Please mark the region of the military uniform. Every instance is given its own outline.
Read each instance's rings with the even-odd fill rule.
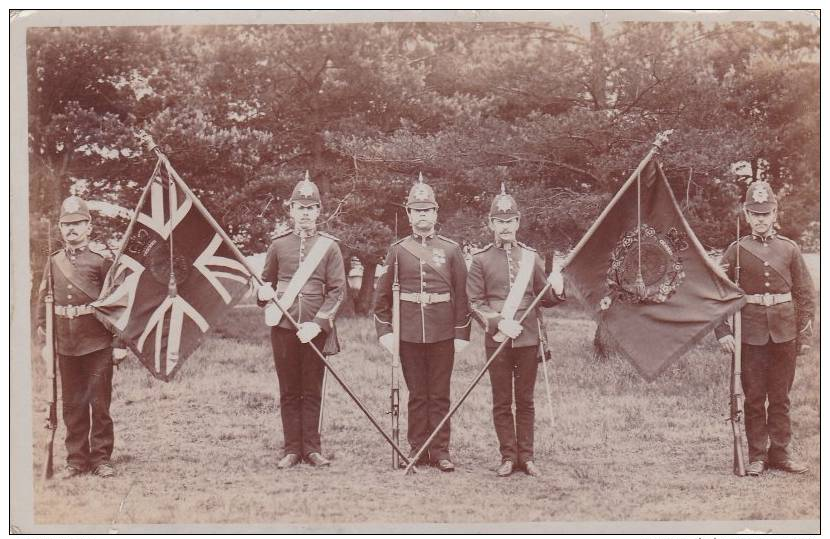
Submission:
[[[492,411],[502,462],[508,461],[523,466],[534,459],[534,393],[538,362],[540,318],[538,309],[534,309],[522,323],[522,332],[505,346],[488,369],[492,390]],[[523,259],[532,265],[515,312],[510,318],[518,321],[533,300],[546,286],[543,262],[535,250],[519,242],[502,242],[498,240],[473,254],[467,281],[467,291],[473,316],[485,330],[485,352],[488,359],[500,344],[493,337],[499,334],[499,324],[504,318],[503,309],[508,296],[520,273],[520,264]],[[493,201],[490,216],[505,219],[520,216],[515,201],[510,195],[501,194]],[[550,288],[539,303],[539,307],[550,307],[557,303],[557,297]],[[516,403],[515,421],[512,407],[514,390]]]
[[[110,414],[113,368],[112,350],[114,339],[113,334],[96,319],[89,304],[98,298],[112,261],[85,245],[75,248],[67,247],[50,254],[39,290],[38,305],[43,305],[47,287],[46,279],[48,267],[51,263],[54,300],[56,349],[62,392],[62,415],[66,428],[67,465],[74,471],[96,470],[103,464],[109,465],[114,445],[113,421]],[[71,196],[62,205],[60,222],[89,220],[90,216],[84,200]],[[37,323],[40,328],[45,327],[45,309],[39,307]]]
[[[392,332],[392,285],[396,265],[401,292],[400,313],[401,322],[400,343],[401,365],[409,393],[407,438],[414,455],[450,409],[450,383],[454,360],[454,340],[469,341],[470,333],[469,307],[465,290],[467,268],[460,246],[454,241],[439,235],[421,236],[414,234],[391,244],[385,259],[387,270],[380,278],[375,290],[373,309],[377,334],[379,338]],[[450,459],[449,447],[451,430],[448,420],[428,447],[428,459],[435,464]],[[436,207],[433,190],[420,181],[411,191],[408,204],[410,208]]]
[[[295,230],[282,234],[273,240],[267,252],[262,278],[268,286],[275,288],[277,298],[283,298],[291,292],[293,278],[310,257],[319,257],[319,261],[312,262],[313,269],[301,285],[286,310],[298,324],[313,322],[323,330],[310,341],[323,353],[335,353],[338,348],[334,318],[345,296],[346,282],[343,258],[335,237],[324,232]],[[283,429],[285,454],[305,457],[322,452],[319,426],[322,386],[325,366],[311,347],[298,339],[297,330],[287,317],[281,316],[271,330],[271,340],[280,393],[280,407]],[[307,178],[295,188],[291,201],[304,205],[320,204],[319,191]],[[259,304],[264,307],[269,302],[260,300]],[[271,305],[274,312],[279,313],[276,306]]]
[[[741,311],[742,331],[741,356],[742,360],[741,381],[745,397],[744,412],[750,462],[766,462],[772,467],[790,461],[790,444],[792,435],[789,412],[790,401],[789,394],[793,382],[800,339],[810,336],[814,311],[814,286],[798,246],[794,241],[773,232],[764,238],[753,234],[745,236],[728,247],[722,258],[722,265],[731,279],[735,280],[747,295],[748,302]],[[766,182],[756,182],[750,186],[745,207],[749,210],[768,211],[775,206],[755,202],[756,197],[774,202],[774,195]],[[731,333],[725,321],[714,330],[719,339]]]

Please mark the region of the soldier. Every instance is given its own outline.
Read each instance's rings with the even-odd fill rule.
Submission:
[[[59,227],[65,247],[49,255],[53,283],[56,343],[56,350],[62,390],[62,415],[66,428],[65,444],[67,451],[66,466],[60,477],[67,479],[89,472],[101,478],[111,478],[115,472],[111,460],[114,443],[113,421],[110,415],[113,363],[122,360],[126,355],[126,349],[112,346],[119,341],[95,318],[93,309],[89,304],[98,298],[111,262],[100,253],[92,250],[89,245],[89,236],[92,229],[90,212],[85,201],[78,196],[70,196],[61,205]],[[45,308],[38,307],[37,330],[42,339],[45,334]],[[46,269],[39,290],[38,306],[43,305],[47,287]]]
[[[407,437],[413,456],[450,409],[450,382],[455,352],[460,352],[469,344],[470,330],[469,308],[465,289],[467,270],[461,249],[457,243],[435,232],[439,208],[433,190],[419,174],[419,181],[411,188],[406,205],[413,234],[390,245],[385,261],[387,269],[376,286],[373,311],[380,343],[391,353],[393,349],[392,316],[392,283],[395,264],[399,275],[402,325],[400,339],[400,358],[405,381],[409,392]],[[421,457],[419,464],[433,464],[445,473],[455,470],[449,451],[451,429],[448,421]]]
[[[516,237],[520,224],[520,214],[515,198],[505,193],[503,185],[502,192],[493,199],[489,215],[489,228],[494,234],[494,242],[473,254],[467,282],[467,292],[474,317],[482,326],[485,332],[485,352],[488,359],[505,338],[512,339],[489,366],[493,400],[492,411],[501,457],[501,464],[496,472],[499,477],[509,476],[517,466],[531,476],[537,477],[542,474],[534,462],[534,391],[537,372],[541,324],[539,311],[535,308],[520,325],[518,321],[534,298],[542,291],[548,281],[551,287],[538,306],[550,307],[562,299],[564,284],[561,274],[556,267],[546,279],[542,260],[535,250],[517,241]],[[516,403],[515,422],[512,408],[514,390]]]
[[[306,174],[305,179],[296,185],[288,202],[293,229],[275,237],[267,252],[262,278],[265,283],[258,291],[258,304],[265,308],[266,322],[271,327],[271,340],[280,393],[280,406],[284,437],[284,454],[278,464],[279,469],[293,467],[303,459],[315,466],[327,466],[331,463],[322,455],[319,427],[322,387],[325,366],[308,343],[312,343],[326,355],[337,352],[337,339],[334,320],[345,294],[346,282],[343,258],[336,237],[317,230],[317,220],[321,211],[321,200],[318,188]],[[300,325],[297,330],[270,299],[277,298],[279,302]]]
[[[758,476],[768,467],[799,474],[808,471],[807,467],[793,458],[790,448],[792,434],[789,413],[789,392],[793,383],[797,356],[803,347],[809,348],[807,339],[812,336],[812,320],[814,313],[814,287],[799,248],[795,242],[776,233],[777,199],[767,182],[754,182],[747,190],[743,213],[753,232],[730,245],[723,256],[722,263],[728,274],[746,292],[747,304],[742,310],[741,381],[746,400],[744,410],[750,463],[746,470],[749,475]],[[725,321],[714,330],[723,350],[733,354],[736,342],[728,326]]]

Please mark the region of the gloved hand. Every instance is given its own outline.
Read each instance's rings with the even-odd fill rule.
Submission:
[[[387,333],[379,338],[380,343],[390,354],[394,353],[394,333]]]
[[[257,299],[260,301],[269,301],[275,297],[275,291],[271,285],[267,283],[265,283],[258,288],[257,293]]]
[[[564,282],[563,277],[559,268],[554,263],[551,273],[548,275],[547,280],[554,292],[557,296],[561,296],[564,291]]]
[[[455,340],[454,338],[454,346],[455,352],[462,352],[470,343],[470,341],[456,338]]]
[[[321,333],[322,329],[317,323],[313,322],[305,322],[300,324],[299,325],[298,330],[296,334],[301,343],[308,343]]]
[[[498,325],[499,332],[508,337],[514,339],[518,337],[521,333],[523,329],[521,324],[518,321],[509,319],[502,319]]]
[[[125,348],[113,348],[112,357],[113,364],[117,366],[127,357],[128,350]]]
[[[735,350],[735,341],[733,335],[728,334],[718,339],[722,350],[730,354],[734,354]]]
[[[37,335],[40,340],[45,340],[46,335],[43,326],[38,326],[37,329]]]

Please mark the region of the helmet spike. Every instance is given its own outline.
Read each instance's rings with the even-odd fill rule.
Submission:
[[[424,183],[424,180],[423,175],[421,171],[419,171],[418,183]]]
[[[505,183],[503,182],[501,182],[501,194],[504,195],[506,194]]]

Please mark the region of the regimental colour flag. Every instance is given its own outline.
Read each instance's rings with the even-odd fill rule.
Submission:
[[[221,321],[226,314],[250,289],[251,275],[235,255],[237,251],[231,247],[190,191],[165,158],[160,158],[160,167],[145,189],[114,263],[106,278],[99,299],[93,304],[97,317],[126,343],[155,377],[164,381],[170,381],[186,359],[199,345],[209,329]]]
[[[649,159],[641,172],[626,183],[582,240],[566,263],[563,272],[572,292],[581,299],[619,351],[630,361],[644,378],[652,380],[697,342],[725,317],[740,309],[745,302],[742,292],[708,256],[683,215],[659,163]]]

